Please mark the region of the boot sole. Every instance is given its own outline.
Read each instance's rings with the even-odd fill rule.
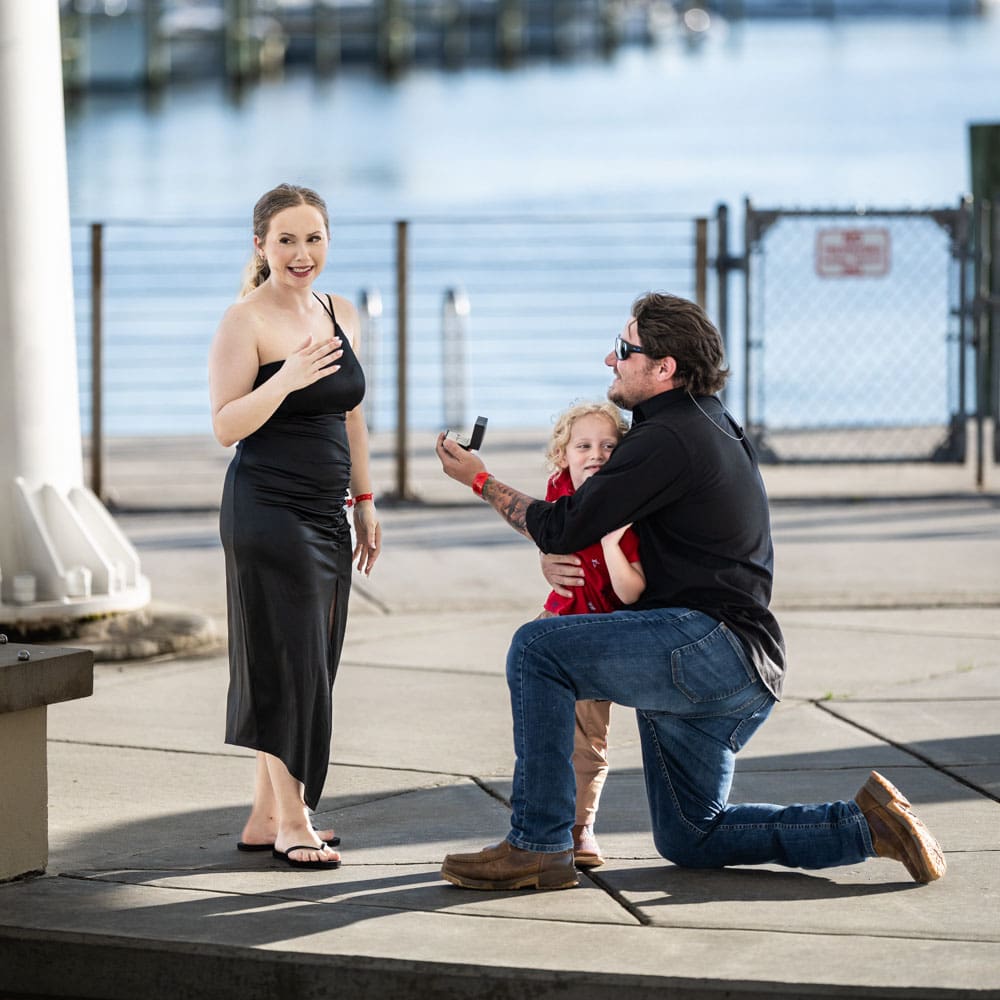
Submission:
[[[572,888],[579,884],[578,878],[574,875],[570,880],[556,881],[551,884],[545,883],[539,874],[533,874],[505,880],[482,880],[470,879],[442,870],[441,877],[448,882],[461,888],[488,891],[496,891],[515,890],[527,888],[543,890]]]
[[[579,869],[592,869],[602,866],[605,862],[604,858],[598,855],[590,854],[577,854],[574,858],[574,864]]]

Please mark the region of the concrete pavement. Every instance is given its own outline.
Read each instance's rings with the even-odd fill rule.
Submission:
[[[331,770],[317,820],[343,836],[344,867],[333,873],[291,871],[268,857],[235,852],[252,778],[252,755],[222,742],[227,667],[222,649],[162,659],[97,665],[94,697],[49,709],[50,863],[46,876],[0,886],[0,996],[117,998],[148,997],[688,997],[724,996],[1000,997],[1000,496],[962,486],[904,489],[900,475],[864,500],[822,486],[815,470],[784,470],[772,487],[777,574],[775,602],[792,658],[786,699],[739,758],[734,800],[817,801],[852,796],[874,766],[899,785],[944,845],[950,870],[942,882],[916,887],[901,865],[884,860],[812,873],[769,866],[702,872],[679,869],[658,858],[651,842],[634,718],[622,708],[612,714],[612,768],[596,829],[609,862],[563,893],[471,893],[439,880],[440,859],[449,851],[475,849],[504,836],[513,760],[502,662],[511,631],[536,613],[545,590],[530,546],[464,490],[420,464],[416,471],[427,504],[382,508],[387,548],[373,578],[357,581],[336,700]],[[136,545],[161,607],[198,609],[224,627],[224,573],[207,478],[206,501],[179,512],[121,514],[118,521]],[[483,454],[499,476],[527,489],[540,485],[537,453],[528,448],[488,449]]]

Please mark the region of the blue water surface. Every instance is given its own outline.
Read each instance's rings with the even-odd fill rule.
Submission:
[[[69,111],[67,126],[72,211],[77,218],[244,218],[257,194],[282,178],[316,186],[342,212],[381,215],[508,210],[708,212],[718,201],[813,205],[885,203],[893,206],[950,203],[969,187],[967,124],[1000,119],[1000,15],[961,18],[742,21],[713,27],[700,43],[689,46],[681,34],[653,48],[620,49],[612,58],[540,63],[519,68],[415,69],[392,83],[360,68],[322,79],[301,68],[253,87],[235,100],[219,81],[172,84],[153,105],[138,94],[90,95]]]

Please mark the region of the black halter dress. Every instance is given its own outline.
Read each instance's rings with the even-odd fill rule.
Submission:
[[[282,760],[293,777],[304,783],[304,799],[309,808],[316,809],[328,770],[332,732],[332,689],[343,643],[350,587],[352,543],[344,508],[352,464],[344,417],[364,398],[365,379],[360,365],[330,306],[322,301],[342,342],[341,370],[289,395],[264,425],[239,443],[226,475],[221,507],[220,532],[226,560],[230,674],[225,742],[269,753]],[[257,388],[280,370],[282,360],[261,365],[253,387]]]

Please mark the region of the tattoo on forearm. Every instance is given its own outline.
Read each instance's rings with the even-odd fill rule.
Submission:
[[[529,505],[535,502],[533,498],[491,478],[486,483],[482,492],[483,497],[514,529],[527,537],[531,537],[526,527],[526,512]]]

